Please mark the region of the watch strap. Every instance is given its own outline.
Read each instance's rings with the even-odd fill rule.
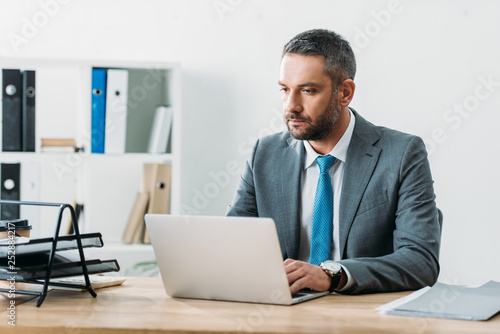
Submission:
[[[336,289],[340,282],[342,274],[342,270],[332,276],[331,277],[331,284],[328,290],[331,293]]]

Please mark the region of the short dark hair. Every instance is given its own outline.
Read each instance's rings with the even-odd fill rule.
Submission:
[[[296,54],[308,56],[315,55],[322,55],[325,59],[325,72],[332,78],[332,84],[339,83],[348,78],[353,80],[356,72],[356,62],[354,54],[348,42],[340,35],[332,31],[321,29],[315,29],[303,32],[292,38],[283,48],[282,57],[288,54]]]

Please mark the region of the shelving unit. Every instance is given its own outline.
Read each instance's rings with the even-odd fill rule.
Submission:
[[[141,181],[143,163],[172,163],[170,213],[180,212],[180,176],[181,168],[179,156],[181,151],[180,132],[181,125],[180,64],[165,63],[88,60],[0,59],[0,68],[13,68],[36,71],[36,152],[0,152],[2,162],[36,163],[39,167],[39,201],[83,203],[85,207],[80,222],[81,232],[101,232],[105,241],[103,252],[107,251],[106,245],[112,250],[121,253],[114,256],[118,259],[136,256],[138,260],[150,260],[155,258],[151,247],[140,245],[125,245],[120,241]],[[133,99],[129,109],[137,105],[167,104],[173,107],[173,120],[168,152],[164,154],[150,154],[145,152],[155,110],[148,108],[129,110],[127,128],[127,148],[124,154],[92,154],[90,144],[91,122],[91,81],[93,68],[113,68],[129,70],[129,98]],[[41,153],[41,138],[74,138],[79,146],[83,146],[85,151],[76,153]],[[44,236],[54,230],[53,222],[41,209],[39,231],[33,231],[33,236]],[[160,91],[149,90],[160,76],[165,82],[159,83]],[[63,221],[70,221],[66,215]]]

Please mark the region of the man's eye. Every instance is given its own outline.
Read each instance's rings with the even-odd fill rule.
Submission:
[[[311,89],[304,89],[303,92],[309,94],[311,94],[315,92],[315,90]]]
[[[280,91],[285,93],[289,91],[289,89],[287,88],[282,87],[280,90]]]

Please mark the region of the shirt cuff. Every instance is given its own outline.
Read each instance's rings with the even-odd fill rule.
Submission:
[[[345,271],[347,278],[347,282],[343,288],[339,290],[335,290],[341,292],[346,291],[352,287],[356,284],[356,281],[352,276],[347,268],[342,265],[341,266],[344,273]]]

